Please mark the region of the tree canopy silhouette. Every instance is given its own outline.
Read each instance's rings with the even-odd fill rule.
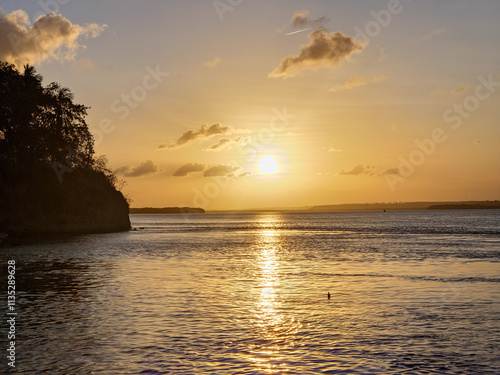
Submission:
[[[86,123],[87,107],[73,102],[73,95],[70,90],[55,83],[43,86],[41,77],[32,66],[26,65],[22,74],[11,64],[0,61],[0,231],[25,233],[109,231],[127,229],[131,226],[128,217],[128,204],[122,194],[116,190],[116,177],[106,167],[102,157],[96,159],[94,151],[94,139]]]
[[[89,167],[93,165],[94,145],[93,137],[89,130],[85,119],[88,107],[73,103],[73,95],[70,90],[56,83],[52,83],[45,87],[42,86],[42,78],[32,66],[25,65],[24,74],[20,74],[13,65],[1,62],[0,67],[1,80],[0,101],[1,105],[0,142],[2,153],[2,159],[8,159],[12,162],[38,161],[50,163],[54,162],[68,164],[68,150],[72,150],[73,157],[71,163],[79,163]]]

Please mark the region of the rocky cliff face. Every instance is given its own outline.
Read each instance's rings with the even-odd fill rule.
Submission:
[[[22,236],[46,234],[94,233],[125,231],[130,229],[130,222],[128,213],[129,207],[128,203],[121,192],[117,191],[110,180],[104,173],[90,169],[77,169],[65,174],[60,181],[49,165],[37,165],[28,167],[31,173],[27,173],[26,168],[0,168],[1,179],[0,184],[0,233],[7,233],[11,235]]]

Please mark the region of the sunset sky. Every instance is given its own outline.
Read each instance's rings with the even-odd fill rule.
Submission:
[[[500,199],[500,1],[482,1],[292,1],[236,0],[184,1],[91,1],[45,0],[39,1],[0,1],[0,59],[19,65],[31,63],[44,78],[44,84],[56,81],[71,89],[77,102],[91,107],[87,120],[96,140],[96,154],[107,156],[109,167],[128,183],[122,191],[133,200],[132,207],[199,206],[209,210],[304,206],[345,203]]]

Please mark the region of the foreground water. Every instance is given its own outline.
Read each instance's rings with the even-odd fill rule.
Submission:
[[[7,291],[7,261],[16,261],[16,373],[31,374],[376,374],[500,374],[500,210],[485,211],[441,211],[349,213],[299,213],[174,215],[131,215],[136,231],[48,240],[41,243],[1,249],[1,279]],[[1,308],[3,354],[8,349],[6,303],[4,297]],[[9,371],[5,353],[0,360],[2,374]]]

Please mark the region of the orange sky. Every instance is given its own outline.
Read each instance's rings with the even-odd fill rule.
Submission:
[[[206,209],[237,209],[267,207],[288,207],[355,202],[467,200],[500,199],[500,98],[499,3],[495,1],[465,1],[411,2],[407,0],[331,2],[282,1],[220,2],[149,1],[140,3],[112,2],[55,2],[49,7],[36,4],[1,2],[3,35],[0,39],[0,58],[20,65],[32,62],[48,83],[55,80],[74,91],[76,102],[91,106],[87,120],[96,138],[96,152],[107,156],[111,168],[128,183],[122,191],[133,199],[132,206],[201,206]],[[258,167],[260,158],[270,154],[278,164],[276,173],[264,174]],[[5,38],[12,32],[21,39]],[[49,10],[58,14],[43,16]]]

